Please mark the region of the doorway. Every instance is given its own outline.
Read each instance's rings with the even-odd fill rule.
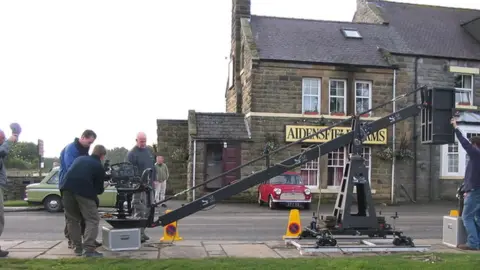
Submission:
[[[240,165],[241,160],[240,153],[240,145],[227,143],[226,146],[223,142],[216,143],[206,143],[205,160],[205,170],[204,181],[211,179]],[[240,178],[240,170],[237,171],[209,182],[205,185],[206,189],[213,190],[221,188]]]

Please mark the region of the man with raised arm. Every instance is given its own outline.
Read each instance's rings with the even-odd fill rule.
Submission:
[[[451,119],[451,124],[453,125],[457,139],[465,150],[469,157],[469,161],[465,170],[464,187],[464,206],[462,214],[463,223],[467,233],[467,243],[458,245],[458,249],[469,250],[480,250],[480,137],[476,136],[471,138],[470,141],[465,138],[457,126],[456,118],[455,117]]]
[[[7,175],[6,168],[4,162],[8,155],[10,151],[12,145],[18,141],[18,137],[21,130],[20,126],[17,128],[12,127],[13,123],[11,126],[12,130],[12,134],[7,140],[4,132],[0,129],[0,236],[2,235],[4,228],[5,223],[4,208],[4,202],[3,198],[4,198],[3,190],[7,184]],[[9,252],[1,249],[0,246],[0,259],[8,256]]]
[[[144,170],[148,169],[152,169],[153,171],[150,178],[152,180],[147,184],[153,189],[153,182],[156,180],[155,161],[156,163],[155,156],[152,150],[147,147],[147,138],[145,132],[138,132],[136,139],[136,145],[127,153],[126,162],[132,163],[135,169],[136,176],[141,177]],[[149,210],[147,204],[147,194],[143,192],[133,194],[132,203],[132,207],[134,211],[134,217],[139,218],[148,218]],[[141,241],[142,243],[150,239],[145,233],[145,228],[141,228]],[[151,193],[149,193],[148,196],[153,197]]]

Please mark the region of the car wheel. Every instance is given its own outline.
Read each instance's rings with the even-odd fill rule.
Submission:
[[[56,195],[51,195],[44,199],[44,205],[45,209],[49,212],[61,212],[63,209],[63,205],[61,199],[61,197]]]
[[[305,203],[304,205],[304,209],[307,210],[309,210],[311,207],[311,203]]]
[[[271,210],[276,209],[277,207],[277,203],[273,202],[273,198],[270,196],[269,195],[268,205]]]
[[[261,206],[263,205],[263,201],[261,199],[261,194],[259,191],[258,196],[258,205]]]

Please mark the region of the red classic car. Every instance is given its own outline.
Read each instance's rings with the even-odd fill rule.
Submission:
[[[280,204],[290,206],[296,206],[303,205],[304,209],[309,209],[311,202],[311,191],[305,186],[299,173],[293,172],[287,172],[283,174],[270,179],[264,183],[259,185],[258,190],[258,201],[259,205],[263,205],[263,203],[267,202],[270,209],[275,209]]]

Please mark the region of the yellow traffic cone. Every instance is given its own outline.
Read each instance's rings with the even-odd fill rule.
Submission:
[[[177,221],[173,222],[164,226],[163,231],[163,235],[160,240],[160,242],[170,242],[183,240],[183,238],[179,236],[178,230],[177,227]],[[173,210],[166,210],[165,213],[168,213],[172,211]]]
[[[302,231],[301,223],[300,218],[300,213],[298,209],[291,209],[290,212],[287,226],[286,233],[283,237],[283,239],[294,238],[298,238],[300,235]]]

